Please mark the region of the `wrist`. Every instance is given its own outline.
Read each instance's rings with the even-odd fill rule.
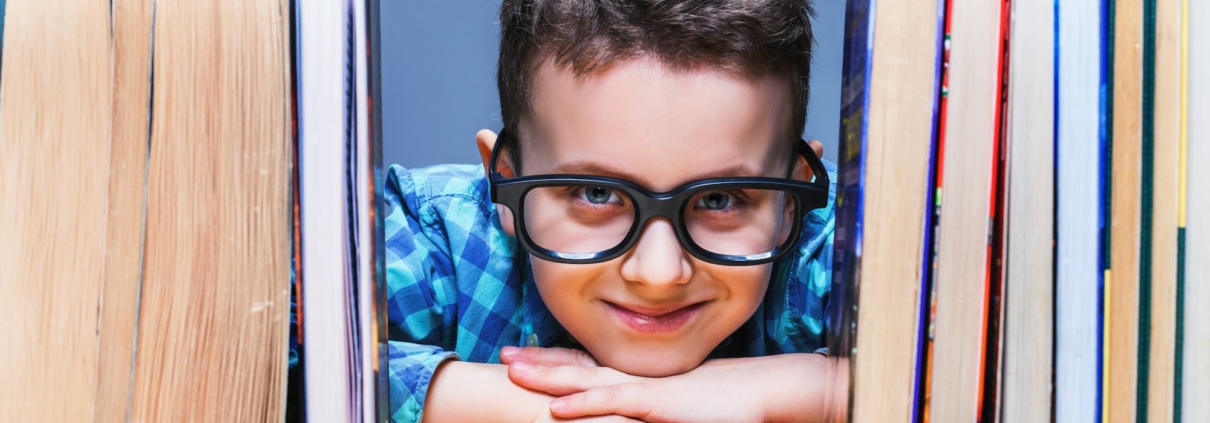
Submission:
[[[424,421],[476,421],[531,422],[548,409],[552,396],[517,386],[509,379],[506,366],[498,364],[473,363],[458,361],[447,361],[439,366],[433,376],[423,412]]]
[[[770,359],[764,368],[768,377],[760,384],[764,401],[765,421],[772,422],[824,422],[827,418],[828,391],[831,387],[828,357],[821,354],[809,353],[798,353],[763,357]]]

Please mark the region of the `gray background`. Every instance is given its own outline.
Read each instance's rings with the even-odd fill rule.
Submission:
[[[384,135],[384,163],[415,167],[447,163],[480,164],[473,134],[484,128],[499,131],[501,124],[495,78],[499,31],[496,17],[501,0],[462,0],[416,1],[390,0],[381,2]],[[845,2],[838,0],[817,0],[813,28],[817,44],[813,61],[810,104],[804,137],[821,140],[825,147],[825,158],[835,162],[838,135],[844,12]]]

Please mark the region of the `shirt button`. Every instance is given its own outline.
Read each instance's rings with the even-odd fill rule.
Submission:
[[[534,334],[532,333],[527,336],[526,341],[526,345],[530,347],[535,347],[539,346],[539,344],[538,337]]]

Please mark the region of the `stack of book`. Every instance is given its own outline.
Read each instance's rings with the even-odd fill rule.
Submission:
[[[273,422],[283,421],[366,422],[387,420],[388,390],[385,374],[381,247],[381,171],[378,62],[377,0],[267,0],[180,2],[145,0],[1,0],[0,141],[0,342],[0,422],[122,421]]]
[[[849,0],[834,283],[832,343],[839,375],[848,375],[849,397],[836,399],[837,417],[861,421],[1058,421],[1210,421],[1210,384],[1210,318],[1198,305],[1210,301],[1210,192],[1200,174],[1210,162],[1210,128],[1194,117],[1210,113],[1207,83],[1210,33],[1188,23],[1210,17],[1210,6],[1177,0],[963,1]]]
[[[0,345],[0,422],[178,421],[215,422],[280,421],[284,414],[290,310],[290,183],[293,164],[289,0],[174,2],[146,0],[8,0],[1,3],[3,14],[0,80]]]

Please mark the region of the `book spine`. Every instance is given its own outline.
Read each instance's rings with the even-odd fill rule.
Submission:
[[[842,71],[841,110],[841,123],[839,139],[837,193],[835,201],[836,215],[832,285],[829,303],[828,340],[829,352],[833,357],[850,357],[856,346],[855,328],[860,280],[865,154],[867,142],[867,112],[869,105],[868,81],[870,77],[873,39],[874,0],[849,0],[846,6],[846,23]],[[852,382],[837,381],[837,392],[845,392],[832,402],[832,421],[848,421],[853,402]],[[837,369],[836,374],[854,374],[850,371],[855,360],[849,360],[848,369]],[[836,365],[841,366],[846,361],[838,360]]]
[[[381,197],[385,191],[386,177],[383,158],[384,154],[383,118],[382,71],[381,0],[365,0],[368,18],[366,22],[367,68],[365,75],[367,81],[369,150],[368,152],[372,184],[367,201],[371,204],[371,220],[376,232],[384,230],[387,212],[385,202]],[[389,421],[391,410],[387,310],[388,289],[386,280],[385,261],[385,237],[375,236],[373,240],[371,271],[374,289],[374,320],[372,324],[376,345],[373,356],[375,376],[376,414],[377,421]]]
[[[986,321],[985,327],[984,362],[981,389],[981,422],[1000,422],[1001,411],[1000,407],[1003,359],[1005,270],[1004,261],[1006,249],[1006,195],[1009,183],[1007,176],[1008,142],[1006,122],[1010,62],[1010,18],[1011,4],[1009,0],[1002,0],[1000,14],[999,56],[1000,63],[997,82],[994,143],[991,193],[989,200],[989,222],[992,226],[988,249],[988,271],[986,277],[987,290],[985,295]]]
[[[939,51],[940,69],[938,75],[939,82],[936,101],[936,118],[934,122],[934,141],[929,184],[928,211],[930,218],[925,227],[928,241],[924,246],[925,259],[923,276],[926,282],[922,290],[924,312],[921,317],[922,329],[925,333],[920,349],[923,354],[918,386],[918,417],[920,422],[930,422],[930,403],[932,388],[936,303],[936,277],[938,250],[937,237],[942,215],[944,162],[946,139],[946,120],[948,108],[948,94],[952,0],[946,0],[941,5],[939,20],[941,25]]]
[[[932,287],[936,215],[939,211],[938,171],[941,164],[940,156],[943,152],[942,143],[944,90],[938,89],[933,100],[932,126],[928,168],[930,169],[927,184],[923,230],[922,255],[917,337],[915,376],[916,380],[913,400],[912,419],[913,423],[928,421],[924,412],[927,401],[927,376],[929,372],[931,353],[930,349],[932,334],[930,330],[932,303]],[[934,73],[936,81],[943,81],[946,65],[946,54],[937,54]],[[937,2],[937,28],[945,28],[948,2]],[[937,31],[936,51],[944,52],[946,44],[946,31]]]
[[[1210,38],[1210,28],[1204,23],[1210,20],[1210,4],[1202,0],[1189,0],[1186,10],[1187,52],[1185,56],[1186,78],[1184,82],[1187,119],[1185,130],[1187,139],[1185,157],[1187,162],[1184,193],[1186,197],[1184,222],[1185,238],[1185,269],[1187,280],[1182,291],[1184,310],[1182,336],[1181,417],[1184,422],[1210,422],[1210,354],[1210,307],[1205,306],[1210,303],[1210,166],[1210,122],[1206,118],[1210,113],[1210,61],[1210,50],[1206,47]]]
[[[1111,422],[1137,418],[1139,345],[1141,230],[1142,161],[1143,71],[1143,0],[1115,0],[1113,16],[1114,26],[1114,92],[1113,97],[1114,109],[1113,132],[1112,211],[1109,225],[1113,227],[1110,263],[1112,277],[1106,285],[1110,304],[1106,314],[1109,335],[1108,344],[1106,385],[1108,409],[1105,418]]]
[[[1175,323],[1175,343],[1173,402],[1173,423],[1182,423],[1182,407],[1184,356],[1184,341],[1186,257],[1187,168],[1188,134],[1188,106],[1189,0],[1181,0],[1180,56],[1179,145],[1178,195],[1177,260]]]
[[[1142,73],[1142,82],[1141,181],[1139,241],[1138,324],[1136,398],[1136,421],[1146,421],[1148,410],[1150,363],[1152,280],[1152,233],[1154,206],[1153,192],[1155,182],[1154,167],[1155,155],[1154,124],[1155,96],[1156,0],[1144,0],[1142,20],[1143,24]]]
[[[1100,206],[1099,219],[1101,252],[1099,258],[1101,271],[1098,277],[1098,311],[1097,316],[1098,334],[1097,368],[1096,382],[1098,387],[1096,397],[1097,408],[1094,421],[1102,422],[1108,410],[1108,393],[1105,381],[1108,373],[1109,353],[1108,342],[1109,342],[1107,318],[1109,314],[1109,285],[1111,281],[1110,262],[1112,243],[1112,228],[1110,224],[1112,212],[1113,126],[1113,105],[1114,49],[1115,5],[1114,0],[1104,0],[1102,4],[1101,55],[1102,59],[1101,72],[1101,158],[1099,196],[1102,200]]]
[[[1096,360],[1103,340],[1098,309],[1104,305],[1099,294],[1104,265],[1101,250],[1098,246],[1100,231],[1104,229],[1096,206],[1103,197],[1103,162],[1099,156],[1102,149],[1099,141],[1106,133],[1101,108],[1106,106],[1105,98],[1103,40],[1104,23],[1101,19],[1104,3],[1097,0],[1059,2],[1056,16],[1061,25],[1056,38],[1056,64],[1058,71],[1056,110],[1055,202],[1056,214],[1054,349],[1055,411],[1056,421],[1099,421],[1101,363]]]

